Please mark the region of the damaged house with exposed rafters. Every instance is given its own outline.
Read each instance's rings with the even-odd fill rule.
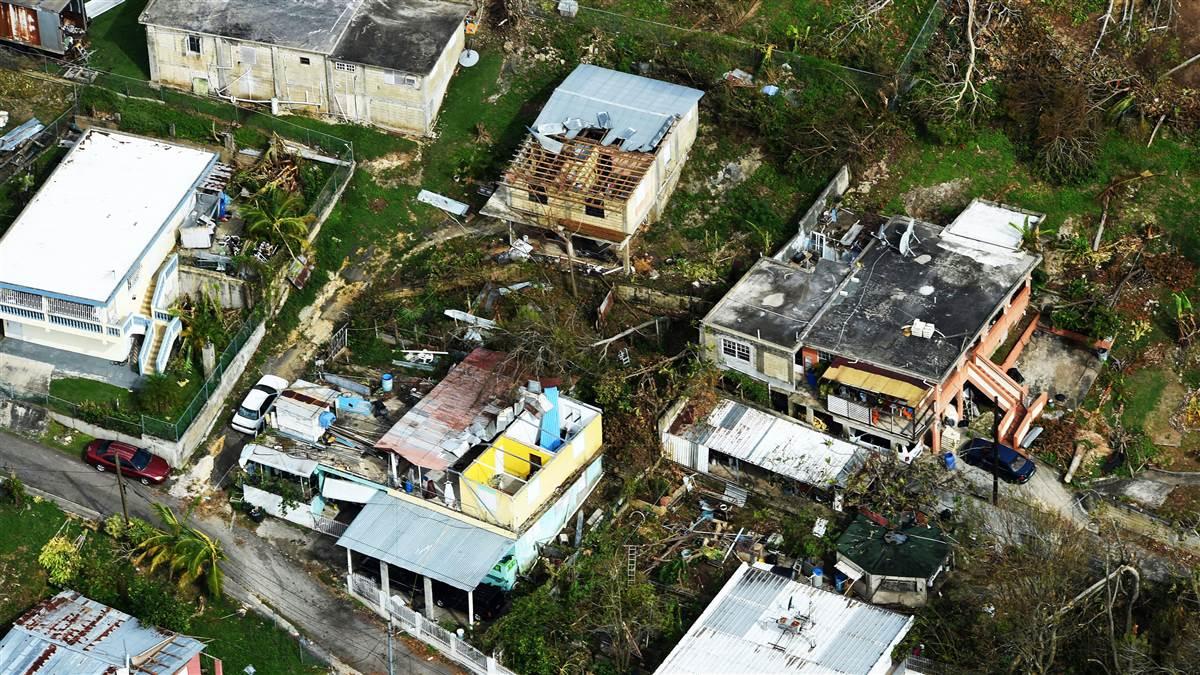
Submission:
[[[1045,216],[977,198],[945,227],[903,216],[884,217],[852,212],[840,203],[851,177],[844,167],[801,219],[798,235],[773,256],[760,259],[702,320],[701,341],[706,354],[720,367],[740,372],[769,385],[773,406],[832,434],[911,456],[926,448],[954,447],[959,427],[982,406],[996,408],[999,440],[1023,452],[1033,423],[1048,401],[1047,392],[1032,393],[1014,366],[1036,325],[1036,312],[1029,311],[1033,272],[1042,258],[1023,249],[1024,238]],[[992,359],[1003,344],[1012,346],[996,363]]]
[[[585,259],[606,260],[618,256],[626,273],[631,269],[630,250],[634,237],[646,226],[661,217],[697,135],[701,90],[585,64],[579,66],[554,90],[481,213],[508,222],[515,251],[563,259],[571,263]],[[534,228],[533,237],[516,232],[514,227]]]

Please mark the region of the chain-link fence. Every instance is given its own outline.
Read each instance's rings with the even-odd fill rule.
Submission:
[[[203,409],[214,391],[220,386],[222,377],[262,320],[263,312],[255,310],[234,335],[230,343],[217,359],[214,369],[206,379],[191,401],[183,410],[175,420],[163,420],[148,416],[141,415],[142,432],[169,441],[178,441]]]
[[[897,70],[897,78],[898,92],[902,95],[908,92],[912,86],[912,75],[914,62],[924,56],[934,35],[940,27],[948,6],[948,0],[935,0],[930,9],[922,26],[915,36],[910,40],[909,46]]]

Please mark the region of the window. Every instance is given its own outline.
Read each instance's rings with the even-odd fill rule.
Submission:
[[[303,65],[310,65],[311,63],[310,58],[308,57],[299,57],[300,64]]]
[[[880,582],[879,591],[902,593],[915,593],[917,590],[917,582],[914,580],[890,579],[884,579]]]
[[[749,344],[728,338],[722,338],[722,352],[726,357],[745,362],[750,364],[751,358],[751,349]]]
[[[586,215],[599,218],[605,218],[605,210],[603,207],[603,201],[595,198],[587,198],[585,204],[585,211]]]
[[[199,55],[201,52],[201,40],[199,36],[188,36],[186,39],[186,49],[188,53]]]
[[[255,65],[257,61],[257,51],[254,46],[246,45],[240,46],[240,59],[242,63],[249,65]]]
[[[405,74],[392,70],[388,70],[384,72],[385,83],[393,85],[401,85],[413,88],[418,88],[419,84],[418,78],[412,75]]]
[[[830,353],[818,350],[817,354],[819,362],[829,363],[834,359]]]
[[[335,70],[339,71],[348,72],[356,72],[356,66],[355,64],[340,62],[335,62],[334,66]]]
[[[545,189],[543,186],[535,185],[530,185],[529,190],[529,198],[531,202],[542,204],[548,204],[548,197]]]

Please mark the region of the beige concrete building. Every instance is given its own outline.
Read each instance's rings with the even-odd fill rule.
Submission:
[[[469,10],[466,5],[434,0],[208,0],[151,0],[139,19],[146,28],[151,77],[156,82],[234,101],[267,104],[277,113],[301,111],[408,133],[430,134],[450,80],[464,47],[464,19]]]
[[[698,104],[703,91],[585,64],[577,67],[551,95],[481,214],[539,229],[550,236],[536,247],[541,255],[576,257],[579,253],[618,253],[628,271],[630,242],[642,227],[659,219],[676,184],[698,130]]]

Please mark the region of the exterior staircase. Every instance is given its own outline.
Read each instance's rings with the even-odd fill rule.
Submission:
[[[1048,396],[1044,392],[1031,406],[1024,405],[1028,395],[1028,389],[1020,385],[1003,370],[989,359],[976,353],[967,363],[967,380],[991,401],[995,402],[1003,413],[998,428],[999,441],[1022,452],[1018,444],[1048,400]]]
[[[143,371],[143,375],[152,375],[157,373],[156,363],[165,335],[165,324],[156,320],[153,324],[153,334],[146,339],[152,339],[152,345]]]

